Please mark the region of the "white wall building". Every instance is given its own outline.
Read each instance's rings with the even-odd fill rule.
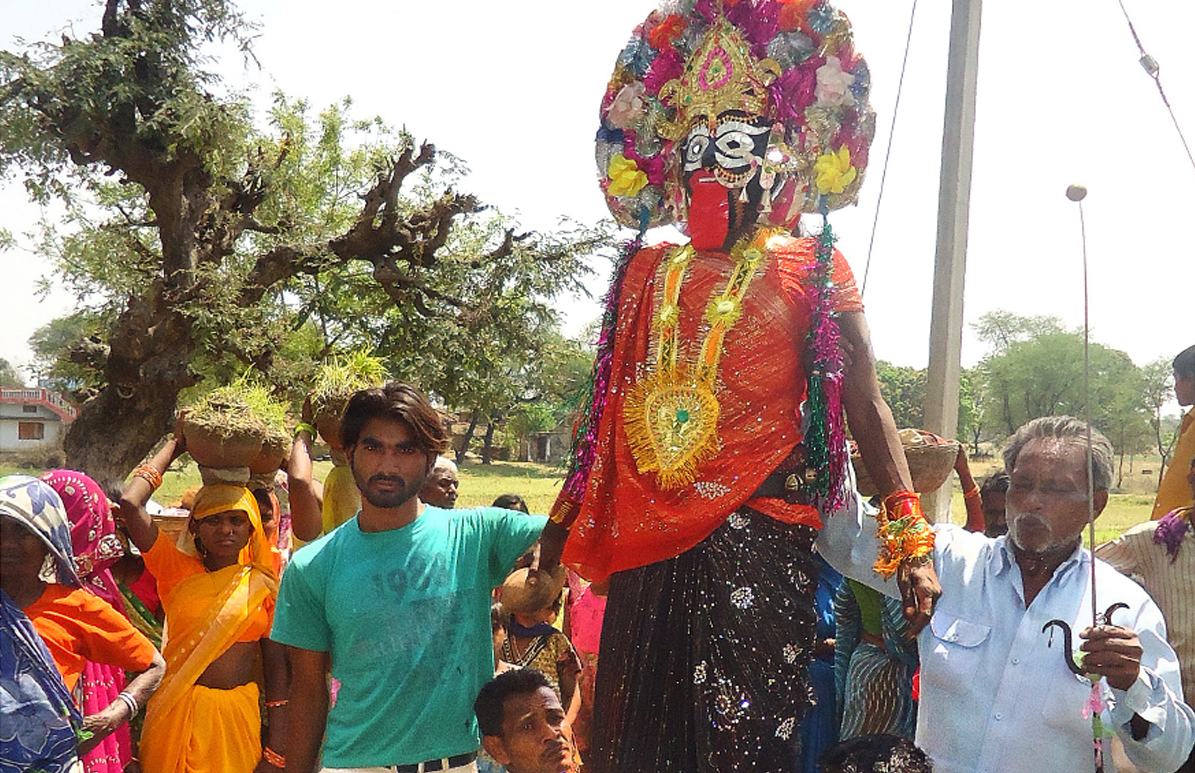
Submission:
[[[77,409],[55,392],[40,388],[0,388],[0,453],[17,453],[61,448],[62,441],[67,425],[77,417]]]

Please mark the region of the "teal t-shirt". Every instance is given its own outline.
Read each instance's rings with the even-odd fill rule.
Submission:
[[[327,535],[296,552],[283,575],[271,638],[288,646],[331,653],[332,675],[340,684],[328,717],[322,764],[328,767],[359,767],[409,764],[472,752],[481,745],[472,704],[482,686],[494,676],[490,612],[491,589],[501,584],[516,560],[536,541],[547,519],[495,508],[449,510],[428,506],[416,520],[404,528],[376,533],[362,532],[355,517]]]

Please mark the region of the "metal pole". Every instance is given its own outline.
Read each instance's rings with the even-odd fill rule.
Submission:
[[[963,298],[975,116],[981,10],[982,0],[953,0],[953,4],[939,196],[939,209],[926,398],[924,409],[925,429],[952,439],[957,433],[963,314]],[[950,512],[949,487],[945,487],[926,497],[925,510],[933,522],[948,520]]]

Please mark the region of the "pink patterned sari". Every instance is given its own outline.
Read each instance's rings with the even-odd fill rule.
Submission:
[[[123,549],[118,539],[109,501],[99,484],[83,473],[66,470],[55,470],[45,474],[42,479],[57,492],[63,501],[70,524],[77,573],[87,588],[122,613],[126,612],[124,601],[110,568],[123,554]],[[113,702],[126,683],[124,671],[116,667],[88,662],[78,683],[75,696],[84,716],[100,712]],[[128,723],[124,723],[82,759],[86,773],[121,773],[132,757],[132,744]]]

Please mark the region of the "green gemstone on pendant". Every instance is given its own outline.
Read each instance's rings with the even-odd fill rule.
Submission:
[[[690,416],[689,411],[684,409],[679,409],[676,414],[676,419],[678,423],[685,423],[689,420]]]

